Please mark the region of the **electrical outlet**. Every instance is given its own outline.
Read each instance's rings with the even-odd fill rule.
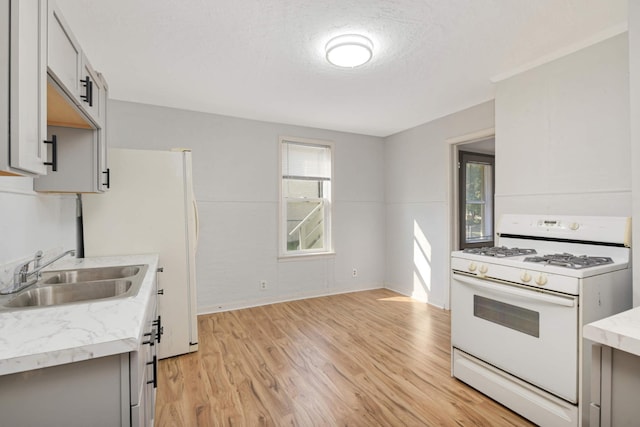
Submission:
[[[268,288],[266,280],[262,280],[259,282],[260,290],[266,290]]]
[[[354,278],[358,276],[358,272],[356,268],[353,268],[352,271],[352,277],[354,277]]]

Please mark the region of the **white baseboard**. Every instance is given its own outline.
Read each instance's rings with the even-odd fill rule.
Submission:
[[[319,291],[302,292],[288,295],[278,295],[255,299],[234,301],[213,305],[198,307],[198,315],[208,314],[236,310],[266,305],[285,302],[340,294],[385,288],[380,285],[372,285],[374,286],[352,288],[348,289],[330,289]]]
[[[428,304],[434,307],[450,311],[448,309],[442,305],[435,304],[432,302],[425,299],[420,298],[416,298],[412,295],[402,290],[401,287],[396,288],[393,284],[387,283],[385,283],[384,288],[391,290],[405,296],[413,298],[417,300]]]

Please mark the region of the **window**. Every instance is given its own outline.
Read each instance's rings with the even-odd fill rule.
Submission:
[[[281,233],[280,252],[284,255],[298,255],[331,252],[331,189],[332,167],[332,144],[327,142],[289,138],[281,138],[280,142],[281,150]]]
[[[460,240],[460,249],[469,247],[488,246],[493,246],[493,232],[494,166],[495,162],[494,156],[490,155],[460,151],[459,164],[459,193],[460,197],[459,210],[460,228],[459,232]]]

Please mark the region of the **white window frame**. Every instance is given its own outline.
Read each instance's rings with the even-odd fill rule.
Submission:
[[[278,143],[278,177],[279,199],[279,216],[278,251],[280,259],[291,259],[305,257],[314,257],[334,254],[333,246],[332,229],[334,182],[334,157],[335,146],[332,141],[295,137],[280,136]],[[331,190],[327,205],[325,207],[324,228],[323,232],[324,244],[322,249],[312,249],[292,251],[287,249],[287,217],[286,210],[287,206],[284,197],[283,185],[284,181],[282,172],[283,164],[282,151],[284,143],[293,143],[328,147],[330,151],[331,167],[331,175],[330,180]]]

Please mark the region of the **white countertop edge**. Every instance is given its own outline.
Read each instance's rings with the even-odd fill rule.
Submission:
[[[138,340],[122,340],[107,343],[92,345],[87,345],[80,347],[28,355],[5,360],[2,363],[7,365],[7,367],[11,367],[11,371],[7,372],[0,371],[1,375],[21,372],[93,359],[117,354],[126,353],[137,350],[138,346]]]
[[[137,295],[133,297],[64,305],[45,308],[0,312],[0,375],[5,375],[133,351],[137,349],[143,333],[145,313],[152,290],[158,263],[158,254],[116,256],[84,258],[64,258],[53,264],[47,269],[87,268],[109,266],[147,264],[148,268]]]
[[[583,337],[592,341],[639,356],[640,356],[640,306],[621,313],[585,325],[583,329]]]

